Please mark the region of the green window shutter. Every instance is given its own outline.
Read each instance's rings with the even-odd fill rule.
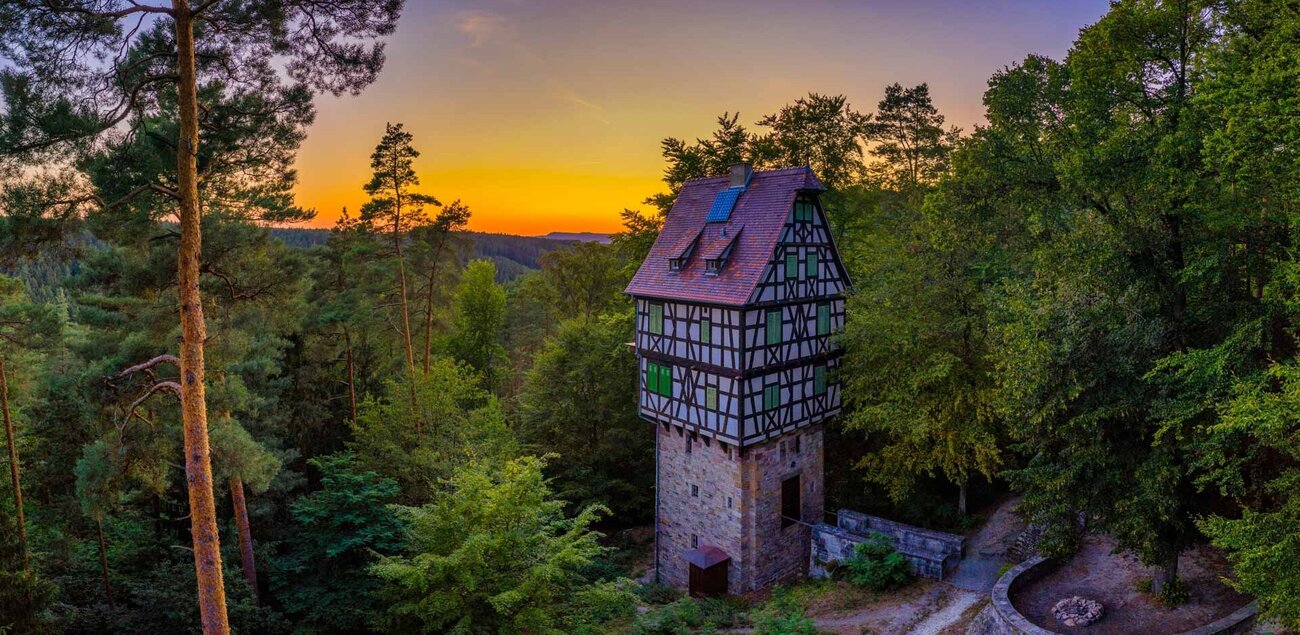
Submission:
[[[819,258],[817,253],[809,253],[806,258],[806,276],[809,278],[817,278],[819,275]]]
[[[649,329],[651,333],[659,335],[663,333],[663,306],[660,304],[651,304],[649,310],[649,316],[650,322]]]
[[[707,319],[702,319],[699,324],[700,332],[700,342],[704,344],[711,344],[711,321]]]
[[[646,387],[649,392],[654,394],[658,394],[659,366],[654,363],[647,363],[646,380]]]
[[[780,344],[782,340],[781,324],[781,312],[778,310],[771,310],[766,315],[766,323],[765,327],[766,333],[766,344],[771,345]]]
[[[718,408],[718,397],[717,388],[712,386],[706,387],[705,398],[705,406],[707,410],[716,411]]]
[[[771,385],[764,388],[764,410],[772,410],[777,408],[780,404],[780,389],[779,385]]]
[[[787,279],[798,278],[798,255],[793,253],[788,253],[785,257],[785,276]]]
[[[665,365],[659,367],[659,376],[660,374],[659,385],[660,393],[664,396],[672,396],[672,367]]]
[[[817,331],[818,335],[828,335],[830,332],[830,305],[822,304],[817,307]]]
[[[827,390],[826,374],[827,368],[824,366],[817,366],[814,370],[814,395],[820,395],[825,394]]]

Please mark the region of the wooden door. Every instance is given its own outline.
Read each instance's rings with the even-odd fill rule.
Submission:
[[[725,560],[705,569],[693,564],[689,565],[689,594],[693,597],[716,597],[726,595],[727,591],[729,560]]]

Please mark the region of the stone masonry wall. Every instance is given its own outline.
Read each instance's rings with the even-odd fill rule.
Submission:
[[[741,452],[732,445],[730,452],[716,440],[706,445],[702,436],[691,440],[690,434],[675,427],[656,426],[659,457],[659,579],[664,584],[685,589],[690,571],[682,555],[692,548],[690,536],[695,535],[699,545],[711,545],[722,549],[732,559],[729,568],[729,593],[738,594],[805,574],[808,559],[810,531],[807,525],[781,526],[781,488],[783,479],[798,473],[801,487],[801,518],[811,524],[823,518],[823,437],[820,425],[806,428]]]
[[[800,477],[801,518],[805,523],[814,524],[822,521],[824,514],[823,458],[823,432],[821,426],[815,425],[782,436],[758,446],[746,448],[744,485],[747,493],[744,521],[750,541],[746,544],[747,562],[753,566],[747,573],[747,584],[743,590],[753,590],[804,575],[807,569],[811,532],[808,524],[797,523],[782,528],[781,513],[781,492],[783,480],[796,474]]]
[[[729,570],[729,589],[736,592],[744,562],[741,546],[741,465],[733,445],[730,458],[721,443],[711,440],[707,446],[701,436],[691,440],[691,435],[677,427],[656,424],[659,459],[659,573],[661,583],[685,589],[688,582],[688,566],[682,555],[691,548],[691,534],[697,535],[699,545],[712,545],[721,549],[732,558]],[[696,487],[696,494],[692,494],[692,484]],[[685,451],[690,442],[691,452]]]

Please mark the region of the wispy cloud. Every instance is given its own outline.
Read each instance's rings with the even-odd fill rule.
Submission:
[[[608,111],[605,107],[585,97],[549,70],[549,64],[531,49],[523,44],[513,23],[504,15],[483,11],[464,11],[458,14],[457,29],[469,39],[469,47],[478,48],[490,43],[494,43],[506,46],[527,64],[534,68],[547,83],[553,94],[559,100],[579,107],[604,124],[609,125]]]
[[[457,25],[458,30],[469,37],[471,47],[479,47],[501,34],[504,28],[508,26],[504,16],[487,12],[477,11],[464,11],[459,14]]]

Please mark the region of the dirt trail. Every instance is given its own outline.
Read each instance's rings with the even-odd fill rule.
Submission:
[[[1006,561],[1003,555],[1023,527],[1023,522],[1014,510],[1019,499],[1007,499],[997,506],[983,525],[968,536],[965,556],[948,581],[918,581],[898,594],[853,611],[811,616],[821,630],[839,635],[859,635],[866,632],[875,635],[938,635],[957,624],[968,611],[983,601],[996,581],[998,571]]]

